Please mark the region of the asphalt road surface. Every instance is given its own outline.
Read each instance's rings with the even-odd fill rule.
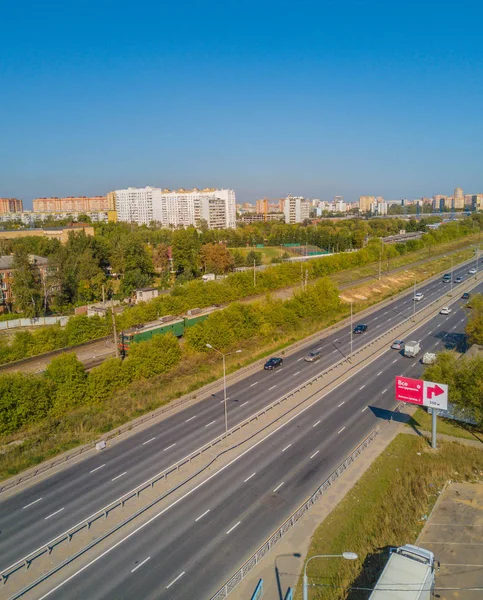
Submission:
[[[169,507],[165,508],[87,565],[82,567],[41,597],[61,600],[86,599],[118,600],[139,597],[145,599],[209,599],[225,581],[279,525],[295,510],[374,427],[389,417],[394,406],[394,378],[398,375],[419,377],[424,368],[417,359],[406,358],[397,351],[388,349],[384,354],[298,415],[276,433],[270,435],[255,448],[246,452]],[[454,344],[464,332],[466,313],[462,304],[455,303],[449,316],[437,314],[410,337],[422,341],[425,351],[439,351]],[[483,282],[474,291],[483,291]]]
[[[221,394],[202,401],[130,437],[116,445],[43,480],[0,503],[0,570],[5,568],[162,470],[224,431],[224,408]],[[282,368],[268,372],[262,370],[252,374],[227,389],[229,426],[234,425],[332,364],[349,352],[350,330],[335,333],[309,349],[301,350],[287,358]],[[413,309],[412,292],[408,292],[406,296],[372,314],[364,321],[370,327],[364,335],[354,336],[354,350],[412,314]],[[416,306],[418,310],[448,291],[450,286],[439,279],[418,288],[425,296]],[[321,350],[322,358],[313,364],[302,360],[311,348]],[[466,274],[466,266],[455,270],[454,276]],[[430,349],[423,343],[423,350]]]

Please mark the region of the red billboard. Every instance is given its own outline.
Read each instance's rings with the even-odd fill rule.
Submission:
[[[400,376],[396,376],[395,381],[395,397],[397,401],[401,401],[446,410],[448,402],[448,385]]]
[[[396,400],[421,405],[423,404],[423,381],[419,379],[408,378],[408,377],[397,376],[395,382]]]

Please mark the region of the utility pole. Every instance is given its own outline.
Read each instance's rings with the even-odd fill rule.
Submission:
[[[451,294],[453,290],[453,263],[454,261],[452,256],[451,259]]]
[[[102,285],[102,297],[103,305],[105,308],[105,287],[106,286]]]
[[[350,330],[350,362],[352,361],[353,347],[353,303],[352,299],[350,303],[351,311]]]
[[[417,275],[413,274],[414,280],[414,284],[413,303],[413,322],[415,322],[416,306],[416,276]]]
[[[256,259],[254,259],[254,268],[253,272],[254,282],[254,289],[256,286]]]
[[[114,343],[115,344],[116,358],[119,358],[119,351],[117,335],[116,323],[115,319],[114,308],[113,300],[111,297],[111,311],[113,327]]]

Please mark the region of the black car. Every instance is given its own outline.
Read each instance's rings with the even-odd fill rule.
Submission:
[[[356,334],[361,334],[366,332],[368,328],[368,326],[364,324],[359,324],[354,328],[353,333]]]
[[[470,298],[470,294],[468,292],[464,292],[466,293],[463,293],[462,298],[464,300],[469,300]]]
[[[272,357],[265,363],[264,368],[266,370],[270,370],[274,369],[283,365],[283,359],[281,358],[276,357]]]

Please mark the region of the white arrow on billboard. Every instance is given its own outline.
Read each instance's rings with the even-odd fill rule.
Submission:
[[[447,410],[448,404],[448,385],[434,382],[423,381],[424,386],[423,391],[423,405],[429,407],[443,410]]]

